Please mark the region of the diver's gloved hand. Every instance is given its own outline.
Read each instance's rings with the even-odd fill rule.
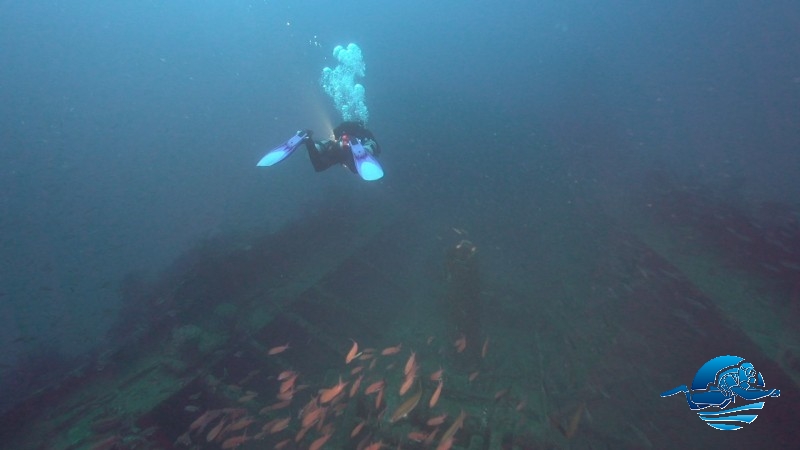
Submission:
[[[371,155],[375,156],[379,156],[381,152],[380,147],[377,142],[371,139],[367,138],[360,140],[363,146]]]
[[[301,130],[297,132],[297,135],[302,137],[304,139],[311,139],[313,135],[313,131],[309,129],[304,129],[306,130]]]

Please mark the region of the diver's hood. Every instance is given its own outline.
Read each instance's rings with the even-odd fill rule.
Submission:
[[[362,122],[350,121],[346,121],[337,126],[333,131],[335,137],[338,141],[342,135],[346,135],[362,139],[367,138],[374,140],[373,134],[365,128]]]

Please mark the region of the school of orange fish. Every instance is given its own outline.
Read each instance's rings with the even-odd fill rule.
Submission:
[[[232,408],[209,410],[201,414],[178,440],[179,444],[204,443],[218,443],[222,449],[234,449],[250,441],[261,441],[275,449],[305,448],[315,450],[323,448],[337,430],[359,450],[376,450],[389,447],[390,443],[381,442],[375,430],[401,422],[417,409],[426,408],[425,417],[429,418],[420,425],[416,424],[402,439],[392,438],[391,447],[402,448],[403,442],[413,442],[414,446],[439,450],[450,450],[467,416],[463,409],[456,417],[434,410],[440,400],[445,382],[444,370],[440,367],[424,375],[415,350],[405,352],[401,344],[379,350],[372,348],[361,349],[356,341],[352,339],[352,344],[344,358],[346,376],[339,376],[337,383],[318,389],[314,394],[308,385],[300,384],[301,375],[292,370],[286,370],[276,375],[279,386],[275,401],[260,409],[256,416],[247,408]],[[396,388],[399,403],[390,410],[385,399],[385,392]],[[238,398],[238,402],[251,407],[259,393],[248,391]],[[452,345],[456,353],[462,353],[468,344],[462,334]],[[266,352],[268,356],[278,355],[290,349],[289,343],[271,348]],[[355,403],[359,408],[352,408],[349,420],[337,420]],[[480,352],[482,358],[486,357],[489,341],[487,337]],[[469,374],[468,378],[471,383],[478,375],[477,371]],[[346,430],[339,430],[340,422],[349,423]],[[507,394],[505,390],[495,394],[495,400]],[[518,411],[524,407],[524,401],[517,404]],[[402,373],[393,369],[402,366]],[[428,346],[433,341],[432,337],[427,340]],[[421,402],[424,394],[427,401]]]

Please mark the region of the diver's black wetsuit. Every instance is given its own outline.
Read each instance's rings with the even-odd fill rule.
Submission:
[[[335,139],[330,139],[316,142],[311,138],[312,134],[311,130],[306,130],[308,136],[305,141],[309,156],[315,171],[320,172],[336,164],[344,165],[353,172],[356,173],[355,163],[348,141],[356,138],[360,139],[363,146],[372,156],[380,155],[380,148],[372,133],[359,122],[344,122],[333,130]]]

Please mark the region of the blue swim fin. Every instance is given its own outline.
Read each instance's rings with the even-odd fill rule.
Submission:
[[[351,149],[356,167],[357,171],[362,178],[367,181],[372,181],[377,180],[383,177],[384,173],[382,168],[378,161],[364,148],[359,139],[354,139],[351,143]]]
[[[268,152],[257,164],[257,166],[272,166],[290,156],[305,139],[309,137],[308,133],[302,130],[298,132],[284,144]]]

